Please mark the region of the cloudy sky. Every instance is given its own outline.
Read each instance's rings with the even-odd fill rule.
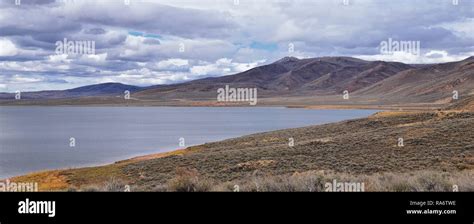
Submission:
[[[452,0],[348,0],[348,4],[341,0],[128,0],[97,0],[21,0],[21,5],[15,5],[15,0],[0,0],[0,92],[31,91],[50,89],[63,89],[106,82],[117,82],[143,86],[181,82],[198,78],[227,75],[244,71],[259,65],[267,64],[286,56],[307,57],[330,56],[351,56],[369,60],[385,60],[412,63],[434,63],[461,60],[474,54],[474,0],[461,0],[455,5]],[[56,51],[56,42],[66,39],[72,41],[95,41],[95,54],[63,54]],[[420,56],[405,52],[397,52],[390,54],[381,54],[380,43],[389,39],[397,41],[420,41]]]

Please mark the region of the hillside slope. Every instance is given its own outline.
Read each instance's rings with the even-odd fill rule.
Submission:
[[[376,96],[382,99],[386,99],[394,101],[411,102],[434,102],[439,101],[450,102],[455,90],[459,92],[460,97],[474,94],[474,57],[470,57],[462,61],[426,66],[420,68],[403,71],[380,82],[360,90],[354,94]]]
[[[453,103],[445,109],[452,110],[459,110],[470,111],[474,111],[474,95],[469,96],[465,97],[464,97]]]

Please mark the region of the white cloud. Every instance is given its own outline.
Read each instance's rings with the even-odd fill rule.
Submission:
[[[1,39],[0,40],[0,56],[14,56],[18,54],[18,50],[15,45],[12,41],[4,38],[3,38]]]
[[[248,63],[242,63],[232,62],[232,59],[225,58],[221,58],[214,63],[206,63],[203,65],[198,65],[191,67],[190,71],[192,75],[199,77],[200,76],[217,76],[228,75],[245,71],[254,68],[265,61],[259,61]]]
[[[451,22],[443,23],[436,26],[434,27],[441,27],[449,30],[459,37],[463,38],[467,38],[474,39],[474,18],[470,18],[468,19]]]
[[[34,76],[25,76],[17,74],[10,78],[9,82],[14,84],[23,83],[33,83],[42,81],[43,79],[42,77]]]
[[[81,55],[80,59],[79,61],[84,63],[88,63],[92,65],[105,64],[105,63],[107,59],[108,54],[106,53],[102,53],[104,54],[99,54],[91,55],[87,54],[85,55]]]
[[[156,68],[160,70],[170,70],[177,69],[185,67],[188,67],[189,63],[189,61],[185,59],[174,58],[170,58],[172,59],[163,60],[156,63]]]
[[[48,60],[52,63],[68,63],[71,61],[69,60],[68,59],[68,55],[66,54],[55,54],[48,56]]]
[[[470,56],[474,55],[474,52],[470,52],[469,54],[456,55],[452,55],[448,54],[448,52],[440,50],[432,50],[421,55],[417,55],[407,52],[403,52],[401,51],[397,52],[393,52],[393,54],[364,55],[359,55],[355,57],[357,57],[366,60],[377,60],[388,61],[401,62],[409,64],[422,64],[443,63],[448,62],[459,61],[464,59]]]

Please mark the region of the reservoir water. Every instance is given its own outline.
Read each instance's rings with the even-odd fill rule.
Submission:
[[[244,108],[228,107],[0,107],[0,179],[47,169],[72,168],[105,164],[141,155],[168,151],[183,148],[183,143],[187,146],[226,139],[261,132],[335,122],[350,119],[365,117],[377,111],[371,110],[325,110],[291,109],[280,107],[248,107]]]

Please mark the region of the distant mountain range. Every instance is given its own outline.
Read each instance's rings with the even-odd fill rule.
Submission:
[[[288,97],[329,96],[340,95],[346,90],[355,96],[384,101],[401,102],[436,102],[449,101],[452,97],[453,91],[458,91],[461,96],[474,94],[474,57],[470,57],[462,61],[438,64],[412,65],[397,62],[369,61],[348,57],[328,57],[301,59],[286,57],[271,64],[260,66],[238,74],[226,76],[201,79],[177,84],[143,87],[132,86],[119,83],[106,83],[59,91],[51,91],[29,92],[22,93],[22,99],[62,99],[92,97],[114,97],[123,96],[124,91],[129,90],[132,94],[134,99],[167,101],[174,100],[216,100],[216,90],[227,85],[234,87],[258,88],[258,98]],[[15,99],[13,93],[0,93],[0,99],[7,100]]]
[[[143,87],[139,87],[131,85],[127,85],[119,83],[104,83],[102,84],[91,85],[65,90],[52,90],[48,91],[28,92],[21,93],[21,99],[54,99],[75,98],[97,96],[110,96],[119,94],[123,94],[127,90],[132,93],[147,89]],[[9,99],[14,98],[14,94],[10,93],[0,93],[0,99]]]

